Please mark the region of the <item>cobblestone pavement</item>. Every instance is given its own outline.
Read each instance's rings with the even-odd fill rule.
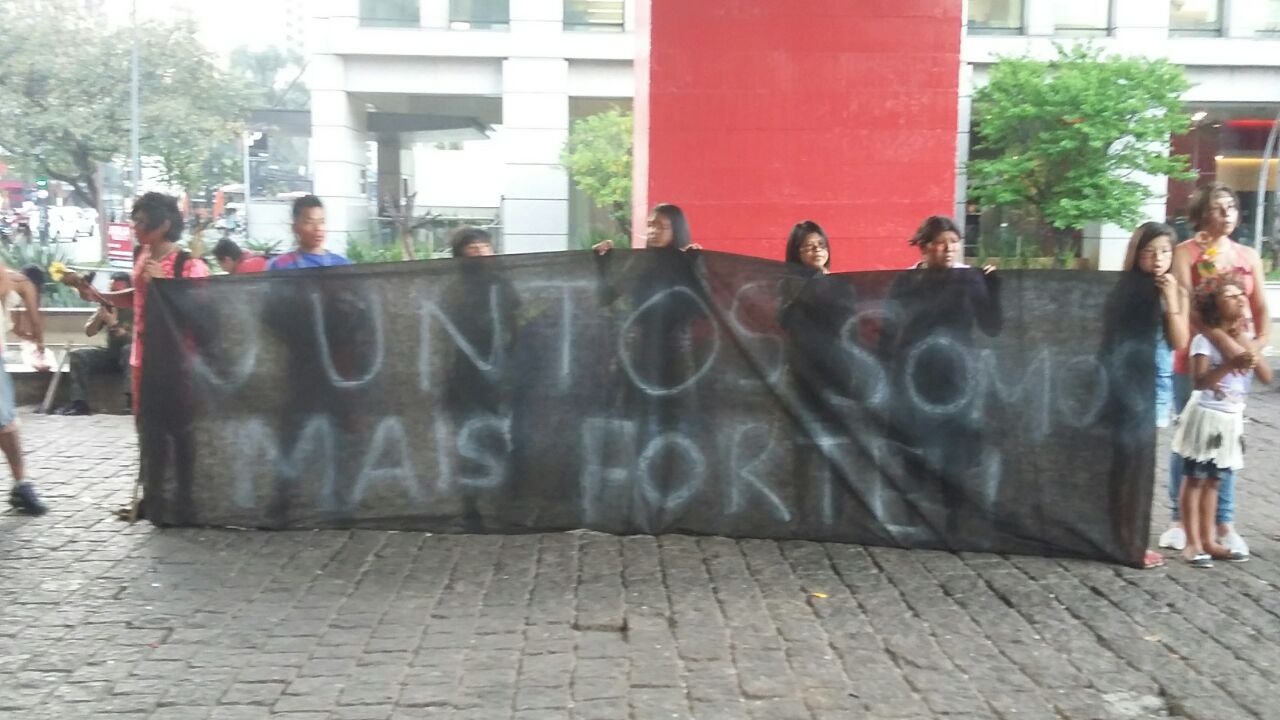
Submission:
[[[1270,392],[1250,404],[1250,467],[1241,486],[1240,526],[1256,553],[1252,562],[1199,571],[1176,562],[1156,571],[1138,571],[1089,562],[678,536],[624,538],[587,533],[528,536],[427,536],[419,533],[166,530],[118,522],[107,511],[127,500],[136,455],[128,417],[24,418],[29,465],[54,511],[42,519],[0,514],[0,718],[71,718],[378,720],[393,718],[768,719],[817,718],[1280,718],[1280,586],[1279,394]],[[1160,503],[1156,531],[1168,516]]]

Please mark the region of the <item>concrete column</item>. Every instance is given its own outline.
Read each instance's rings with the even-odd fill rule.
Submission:
[[[509,58],[503,62],[502,129],[499,138],[507,171],[501,215],[503,227],[503,252],[510,253],[562,250],[568,248],[568,177],[560,162],[560,155],[568,136],[569,118],[568,95],[568,60],[549,58]],[[513,1],[513,27],[517,3]]]
[[[963,228],[968,197],[967,186],[967,165],[969,158],[969,149],[971,141],[973,83],[973,65],[961,62],[960,69],[957,121],[956,172],[955,206],[953,216]]]
[[[401,180],[404,176],[401,166],[401,141],[398,135],[379,135],[377,142],[377,176],[378,196],[380,201],[384,201],[392,207],[399,207],[402,201]]]
[[[311,89],[312,129],[311,151],[314,193],[325,202],[328,233],[327,247],[336,252],[343,252],[352,233],[366,233],[369,211],[363,188],[366,163],[366,112],[363,104],[352,98],[343,88],[344,62],[339,56],[317,55],[312,57],[308,71],[308,84]]]

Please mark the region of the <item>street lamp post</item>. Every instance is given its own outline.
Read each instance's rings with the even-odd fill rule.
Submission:
[[[1270,165],[1272,158],[1280,155],[1280,114],[1278,114],[1267,139],[1259,172],[1254,214],[1254,248],[1261,253],[1262,249],[1261,245],[1264,227],[1264,218],[1266,207],[1266,195]],[[1277,197],[1280,198],[1280,162],[1277,162]],[[1280,218],[1274,218],[1273,222],[1280,224]],[[1280,242],[1280,238],[1272,238],[1276,242]],[[1280,208],[1276,211],[1280,215]]]
[[[243,134],[242,140],[243,150],[243,192],[244,198],[242,222],[244,226],[245,238],[249,238],[249,209],[251,193],[251,146],[255,139],[253,132],[246,130]]]
[[[137,21],[137,0],[133,0],[131,14],[132,31],[130,103],[131,115],[130,136],[132,167],[132,192],[135,197],[140,189],[141,174],[140,141],[139,95],[140,91],[139,68],[138,30]]]

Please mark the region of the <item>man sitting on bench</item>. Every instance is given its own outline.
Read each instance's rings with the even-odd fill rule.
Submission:
[[[106,346],[81,348],[71,352],[69,362],[71,403],[61,411],[61,415],[91,415],[92,411],[87,400],[87,384],[91,375],[108,373],[120,375],[125,403],[121,406],[127,411],[131,407],[130,396],[131,388],[129,367],[132,333],[132,310],[103,304],[85,326],[85,336],[94,337],[105,329],[107,338]],[[114,293],[129,289],[132,284],[128,273],[116,272],[111,275],[110,291]]]

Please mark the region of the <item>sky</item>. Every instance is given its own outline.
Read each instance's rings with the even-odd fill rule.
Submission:
[[[200,30],[201,41],[211,50],[225,59],[235,47],[243,45],[256,50],[271,46],[288,47],[291,29],[300,29],[300,19],[306,12],[306,3],[302,0],[136,0],[139,17],[171,20],[189,17],[195,20]],[[98,0],[110,23],[125,24],[129,22],[133,0]],[[301,39],[294,38],[295,45]]]

